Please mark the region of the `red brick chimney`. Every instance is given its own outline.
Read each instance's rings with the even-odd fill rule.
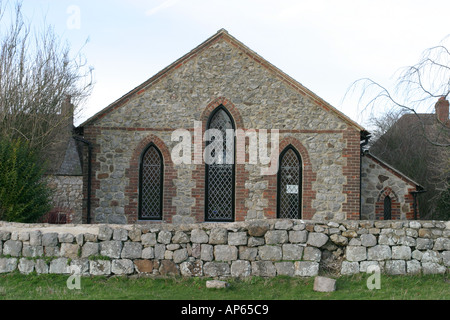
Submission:
[[[440,97],[436,104],[435,105],[436,115],[439,121],[443,123],[448,123],[449,121],[449,101],[444,97]]]

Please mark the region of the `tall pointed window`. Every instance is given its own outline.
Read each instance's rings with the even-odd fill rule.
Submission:
[[[205,156],[206,167],[205,200],[205,221],[234,221],[234,215],[235,174],[234,157],[235,148],[234,133],[235,126],[231,116],[227,110],[221,105],[212,113],[207,125],[207,130],[205,136],[206,141]]]
[[[390,220],[392,215],[392,211],[391,206],[392,208],[392,202],[390,197],[388,196],[386,196],[384,200],[384,220]]]
[[[290,146],[286,147],[280,155],[279,161],[278,180],[277,205],[277,218],[288,219],[300,219],[301,217],[302,178],[302,164],[300,155],[291,144]]]
[[[144,152],[141,159],[140,168],[140,182],[139,205],[139,219],[144,220],[162,220],[163,186],[163,174],[164,170],[163,165],[163,159],[161,153],[154,144],[150,144]]]

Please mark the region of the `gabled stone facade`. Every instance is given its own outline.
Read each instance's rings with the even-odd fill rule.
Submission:
[[[292,149],[300,163],[300,183],[281,188],[278,170],[273,174],[261,174],[261,168],[267,169],[270,164],[255,163],[250,161],[255,144],[250,135],[245,139],[245,153],[237,152],[233,168],[232,221],[277,218],[280,208],[280,191],[299,196],[300,203],[297,218],[323,220],[360,218],[360,142],[365,130],[296,81],[272,65],[222,29],[199,46],[85,122],[77,129],[92,146],[92,179],[88,181],[88,155],[84,155],[84,204],[83,221],[89,216],[94,223],[139,223],[143,222],[198,223],[207,220],[205,210],[210,182],[205,163],[200,160],[206,145],[204,133],[219,108],[227,114],[236,132],[254,133],[261,139],[263,133],[267,133],[269,142],[276,129],[279,135],[277,151],[273,143],[268,143],[267,156],[273,151],[275,159],[280,160],[285,150]],[[140,218],[143,189],[142,163],[146,152],[151,147],[159,153],[162,178],[160,193],[152,198],[160,197],[162,207],[160,219],[146,220]],[[170,154],[181,141],[172,137],[173,131],[182,129],[191,139],[189,163],[175,164]],[[89,185],[91,189],[90,198],[87,193]]]

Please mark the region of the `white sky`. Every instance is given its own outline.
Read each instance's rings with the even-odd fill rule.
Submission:
[[[48,25],[52,24],[63,39],[67,39],[75,52],[82,47],[86,39],[90,41],[81,49],[94,71],[96,84],[92,95],[84,107],[77,124],[82,122],[146,80],[223,28],[254,51],[354,120],[363,125],[365,119],[361,117],[355,99],[349,98],[343,100],[349,86],[356,80],[367,77],[388,86],[396,71],[402,67],[415,64],[424,50],[440,43],[450,32],[450,0],[334,0],[270,0],[68,0],[24,0],[23,7],[25,14],[36,23],[40,23],[44,14]]]

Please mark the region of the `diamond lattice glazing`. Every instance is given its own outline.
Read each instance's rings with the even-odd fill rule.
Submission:
[[[300,218],[300,208],[301,186],[300,182],[301,172],[301,167],[300,160],[292,149],[285,152],[281,160],[279,178],[280,176],[279,191],[279,218],[290,219],[296,219]]]
[[[207,165],[207,189],[208,195],[206,203],[206,218],[209,220],[214,220],[233,221],[233,216],[234,186],[233,182],[234,168],[233,164],[234,154],[234,137],[227,142],[227,129],[233,129],[233,122],[224,110],[218,110],[211,120],[210,125],[208,129],[218,129],[222,134],[222,149],[223,157],[215,163]],[[210,156],[215,157],[215,150],[213,150]]]
[[[154,146],[151,146],[145,154],[142,161],[141,184],[141,218],[148,219],[157,219],[161,218],[161,187],[162,189],[161,180],[161,176],[162,160],[160,155]]]

